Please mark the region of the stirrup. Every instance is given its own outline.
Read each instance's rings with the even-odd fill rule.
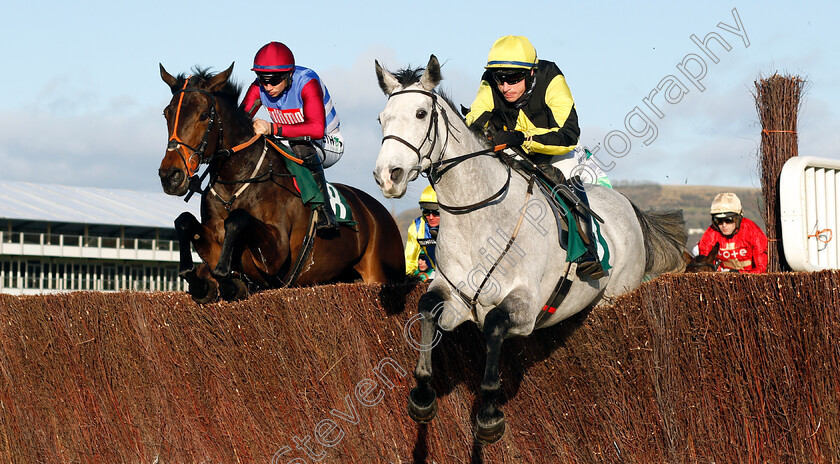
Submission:
[[[588,278],[594,280],[601,279],[605,274],[603,267],[600,261],[598,260],[597,255],[593,257],[592,253],[588,253],[581,257],[577,266],[576,273],[577,277],[581,279]]]
[[[327,206],[323,204],[317,207],[316,206],[317,216],[315,226],[316,230],[339,230],[339,225],[334,215],[326,211]]]

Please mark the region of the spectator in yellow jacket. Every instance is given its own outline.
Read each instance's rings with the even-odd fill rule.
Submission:
[[[406,268],[406,274],[410,276],[416,276],[421,272],[418,268],[418,260],[422,254],[425,258],[428,269],[422,272],[432,276],[436,266],[435,259],[436,239],[440,221],[439,205],[435,191],[431,186],[427,186],[422,193],[419,202],[422,214],[414,220],[408,228],[405,250]]]

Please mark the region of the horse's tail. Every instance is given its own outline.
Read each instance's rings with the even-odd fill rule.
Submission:
[[[683,252],[687,238],[687,232],[682,210],[652,211],[643,212],[631,202],[643,232],[646,260],[645,273],[652,276],[667,272],[683,272],[686,266]]]

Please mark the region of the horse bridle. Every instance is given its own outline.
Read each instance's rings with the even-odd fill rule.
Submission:
[[[447,160],[432,161],[432,156],[438,137],[438,118],[440,113],[443,117],[446,129],[446,137],[440,149],[441,159],[448,143],[451,125],[445,111],[439,113],[437,108],[441,105],[437,100],[437,94],[433,92],[419,89],[404,89],[390,94],[388,98],[398,95],[412,93],[418,93],[429,97],[432,101],[432,106],[429,125],[420,145],[416,146],[396,135],[390,134],[383,137],[382,144],[387,140],[394,140],[410,148],[418,156],[418,164],[410,169],[406,176],[410,176],[415,172],[419,173],[423,171],[422,165],[424,160],[429,160],[428,176],[432,186],[438,183],[446,172],[462,162],[477,156],[492,155],[499,157],[498,153],[504,146],[478,151]],[[510,164],[502,160],[507,168],[507,179],[504,185],[496,193],[485,199],[472,204],[460,206],[454,206],[438,203],[442,210],[455,214],[461,214],[473,211],[489,204],[503,195],[509,187],[511,179],[511,168]],[[427,141],[431,141],[428,153],[424,156],[421,151]]]
[[[696,271],[698,269],[708,268],[711,269],[711,272],[716,272],[720,266],[721,260],[717,259],[711,260],[706,259],[708,256],[703,256],[703,259],[698,260],[696,256],[691,262],[686,265],[686,270],[691,269]]]
[[[394,140],[406,146],[414,152],[418,158],[418,164],[411,168],[408,175],[421,172],[423,160],[427,160],[432,163],[431,157],[437,142],[438,119],[439,113],[437,109],[439,105],[437,101],[437,94],[432,92],[418,89],[408,89],[395,92],[389,95],[389,99],[394,96],[411,93],[418,93],[430,97],[432,101],[432,108],[428,127],[426,133],[419,146],[415,146],[401,137],[392,134],[384,136],[381,143],[383,143],[387,140]],[[424,156],[420,151],[427,142],[431,141],[428,153]],[[441,152],[442,153],[448,141],[449,132],[447,129],[447,138],[444,142]],[[447,127],[449,124],[448,119],[446,121]],[[444,114],[444,119],[446,119],[445,111]]]
[[[185,80],[183,87],[175,93],[180,94],[172,134],[167,145],[167,150],[177,150],[182,159],[187,173],[187,177],[191,178],[197,170],[199,165],[204,161],[204,153],[207,147],[208,139],[217,118],[217,114],[215,104],[215,99],[211,93],[204,90],[195,88],[189,89],[187,87],[190,77]],[[181,140],[177,133],[181,109],[184,97],[187,92],[196,92],[204,95],[208,97],[210,101],[209,121],[207,127],[201,141],[197,147],[193,147]],[[192,168],[192,159],[197,157],[196,168]],[[192,154],[188,154],[184,149],[192,150]],[[220,126],[220,139],[221,137],[221,124]]]

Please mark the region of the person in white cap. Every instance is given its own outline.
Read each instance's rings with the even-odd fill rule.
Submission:
[[[717,255],[720,262],[718,270],[727,272],[762,273],[767,272],[767,245],[768,241],[763,231],[750,219],[743,217],[743,209],[740,201],[735,193],[728,192],[718,194],[713,201],[710,210],[712,222],[702,237],[698,245],[700,255],[708,255],[716,243],[721,247]]]

